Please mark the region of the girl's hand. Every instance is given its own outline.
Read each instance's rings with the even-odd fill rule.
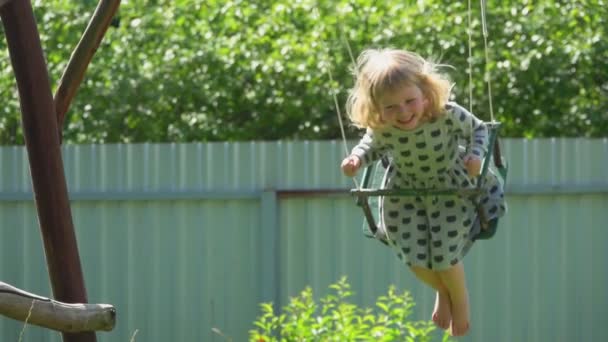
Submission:
[[[361,165],[361,161],[358,157],[354,155],[350,155],[343,160],[341,164],[341,168],[344,174],[349,177],[354,177]]]
[[[481,159],[478,157],[471,155],[467,155],[464,159],[465,166],[467,170],[469,177],[475,177],[479,175],[480,174],[481,166]]]

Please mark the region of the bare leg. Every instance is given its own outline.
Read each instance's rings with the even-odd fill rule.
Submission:
[[[452,313],[451,334],[454,336],[463,336],[467,334],[470,326],[470,313],[468,291],[466,285],[466,281],[463,264],[460,262],[445,271],[438,272],[440,278],[447,289],[450,297]]]
[[[449,328],[452,317],[451,314],[451,304],[448,290],[442,282],[437,272],[420,267],[412,266],[411,269],[418,279],[436,290],[436,299],[432,317],[433,322],[440,328],[445,330]]]

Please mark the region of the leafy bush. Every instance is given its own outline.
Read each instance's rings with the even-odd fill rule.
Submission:
[[[250,331],[250,342],[302,341],[399,341],[431,341],[431,333],[436,329],[432,321],[412,321],[408,319],[415,304],[409,292],[398,293],[392,285],[389,289],[387,295],[379,297],[376,304],[377,308],[376,312],[369,308],[360,308],[346,300],[353,295],[345,277],[329,287],[335,292],[320,299],[320,306],[315,302],[311,288],[304,289],[299,296],[291,298],[289,303],[284,309],[284,314],[275,314],[272,303],[265,303],[261,304],[262,313],[253,324],[257,327]],[[449,340],[448,334],[444,334],[443,342]]]

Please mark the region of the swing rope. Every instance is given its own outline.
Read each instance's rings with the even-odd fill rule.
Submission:
[[[346,136],[341,112],[339,106],[337,98],[337,96],[333,90],[332,91],[332,95],[340,127],[343,145],[344,151],[347,156],[349,154],[348,145],[346,140]],[[329,67],[326,70],[331,83],[333,85],[334,81],[332,73]]]
[[[486,0],[480,0],[481,13],[482,29],[483,36],[484,40],[484,46],[485,68],[484,79],[486,80],[487,84],[488,98],[488,102],[490,114],[491,122],[494,123],[495,121],[493,109],[492,98],[491,78],[488,66],[489,61],[488,44],[488,33],[486,21]],[[470,60],[469,63],[473,63]]]
[[[341,132],[341,137],[345,155],[348,156],[349,152],[342,115],[336,93],[337,92],[331,89],[332,96],[336,113],[338,120]],[[328,62],[328,66],[325,69],[329,79],[330,83],[330,87],[334,85],[334,80],[333,75],[331,70],[331,66]],[[351,50],[347,40],[343,37],[341,27],[340,25],[340,32],[343,39],[346,43],[348,47],[349,54],[354,65],[354,58]],[[328,61],[331,60],[329,50],[321,39],[321,43],[327,55]],[[313,10],[313,14],[320,23],[320,15],[316,6]],[[360,189],[360,186],[356,178],[352,178],[355,188]],[[320,31],[324,31],[323,29]]]
[[[473,76],[472,43],[472,17],[471,4],[471,0],[468,0],[468,26],[467,30],[468,36],[468,60],[467,58],[468,66],[468,74],[469,78],[468,82],[469,100],[469,112],[473,113]]]
[[[494,132],[489,145],[492,150],[487,152],[493,154],[494,163],[503,179],[506,180],[507,172],[507,167],[504,165],[498,140],[496,131],[501,123],[496,122],[494,117],[492,91],[491,81],[491,77],[488,64],[490,60],[489,56],[488,41],[489,34],[488,31],[486,17],[486,0],[480,0],[481,19],[482,27],[482,33],[484,41],[484,56],[485,60],[484,71],[484,78],[487,84],[488,102],[491,122],[489,123],[490,127]],[[472,58],[469,58],[470,77],[472,78]],[[470,4],[471,0],[469,0],[469,18],[471,15],[471,6]],[[471,34],[472,29],[470,20],[469,23],[469,34]],[[469,52],[471,49],[471,39],[469,42]]]

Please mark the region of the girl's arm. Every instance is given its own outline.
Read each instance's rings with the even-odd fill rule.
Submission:
[[[351,150],[351,156],[355,156],[360,159],[361,163],[360,167],[363,167],[372,163],[380,159],[384,155],[386,151],[386,147],[381,145],[374,136],[374,132],[370,129],[367,129],[366,133],[355,147]]]
[[[386,148],[380,145],[374,137],[374,134],[369,128],[366,133],[356,146],[352,150],[350,155],[343,160],[341,164],[341,168],[344,174],[349,177],[353,177],[361,167],[368,165],[381,158],[385,152]]]
[[[487,152],[488,136],[488,130],[486,124],[464,108],[454,103],[451,103],[452,121],[454,122],[456,130],[460,138],[464,139],[467,143],[467,154],[483,160]]]
[[[452,119],[455,124],[456,132],[458,132],[460,138],[464,139],[467,143],[467,153],[464,159],[470,176],[476,176],[479,172],[481,161],[487,155],[488,135],[488,130],[486,124],[464,108],[456,104],[452,103],[451,105]]]

